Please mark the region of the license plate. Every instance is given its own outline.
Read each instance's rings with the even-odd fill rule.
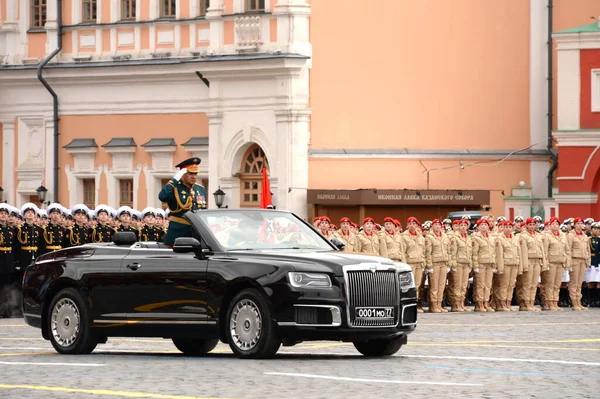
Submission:
[[[394,307],[356,307],[355,310],[355,318],[360,319],[394,319]]]

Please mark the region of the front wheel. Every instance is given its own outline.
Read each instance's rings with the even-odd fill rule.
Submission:
[[[175,346],[183,353],[190,356],[200,356],[205,355],[214,349],[217,345],[219,341],[218,339],[195,339],[177,338],[173,338],[172,340]]]
[[[57,352],[61,354],[89,354],[94,350],[98,342],[98,338],[90,332],[89,312],[84,299],[80,293],[74,288],[66,288],[57,293],[49,306],[47,321],[50,341]]]
[[[402,336],[391,339],[385,339],[365,341],[357,341],[353,342],[354,346],[359,352],[365,356],[372,357],[389,356],[394,354],[402,347],[403,343],[403,337]]]
[[[254,289],[245,289],[236,295],[233,299],[229,307],[225,321],[226,325],[226,332],[227,340],[233,352],[241,358],[269,358],[275,355],[281,344],[281,339],[280,339],[267,302],[261,293]]]

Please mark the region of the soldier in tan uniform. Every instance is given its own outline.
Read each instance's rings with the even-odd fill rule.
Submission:
[[[521,256],[523,264],[523,274],[518,278],[517,287],[517,294],[519,298],[519,310],[526,311],[538,311],[534,304],[536,291],[539,278],[542,270],[548,270],[546,255],[544,248],[547,237],[537,232],[538,223],[535,219],[530,217],[525,220],[526,230],[519,234],[521,250]]]
[[[344,241],[345,245],[344,252],[355,252],[357,244],[356,242],[356,238],[355,234],[351,231],[352,225],[352,221],[347,217],[342,217],[340,220],[340,230],[337,231],[339,237]]]
[[[472,268],[472,237],[467,233],[470,225],[470,221],[466,219],[462,219],[452,226],[458,226],[458,230],[454,234],[451,239],[454,243],[450,248],[450,263],[451,271],[448,276],[449,282],[448,293],[451,304],[451,311],[456,312],[460,311],[464,312],[471,311],[464,306],[469,278],[469,275]]]
[[[569,244],[571,251],[571,266],[569,286],[569,293],[572,304],[572,310],[589,310],[581,305],[582,296],[581,292],[584,275],[586,270],[591,264],[591,256],[589,238],[584,231],[584,221],[580,218],[574,218],[574,228],[569,232],[568,237]]]
[[[369,217],[366,217],[363,222],[363,230],[356,235],[356,252],[364,254],[387,257],[387,248],[380,235],[375,231],[375,223],[373,219]]]
[[[542,272],[541,276],[542,284],[541,292],[542,304],[542,310],[553,311],[562,311],[563,309],[558,307],[558,297],[564,271],[571,269],[571,251],[568,238],[566,234],[560,231],[560,222],[558,218],[553,217],[548,221],[549,231],[545,232],[547,239],[545,242],[545,250],[547,254],[547,258],[549,270]]]
[[[331,239],[335,237],[338,237],[337,233],[329,226],[331,226],[331,222],[330,218],[326,216],[321,216],[320,221],[318,228],[323,236],[328,239]]]
[[[404,254],[404,258],[407,264],[409,264],[413,270],[417,295],[418,293],[417,307],[417,311],[423,313],[420,289],[423,277],[423,271],[425,263],[425,243],[423,235],[418,231],[419,221],[414,217],[409,217],[407,221],[407,230],[402,234]]]
[[[475,311],[486,312],[494,312],[489,303],[492,285],[493,274],[498,272],[502,274],[503,270],[502,259],[499,244],[489,232],[491,224],[488,218],[483,218],[477,221],[478,228],[478,232],[472,235],[473,243],[473,271],[475,272],[474,279],[474,300],[476,304]]]
[[[396,232],[396,225],[393,218],[387,216],[384,220],[384,231],[380,233],[383,241],[386,245],[388,257],[393,261],[398,262],[404,262],[404,255],[403,242],[402,238],[400,234]]]
[[[514,222],[508,220],[502,222],[502,233],[497,236],[497,240],[499,240],[502,253],[502,260],[504,267],[504,274],[498,274],[497,284],[493,288],[494,302],[496,306],[496,311],[512,311],[511,304],[516,281],[518,275],[522,274],[523,270],[523,265],[521,259],[520,241],[513,233]]]
[[[455,244],[442,232],[442,222],[438,219],[432,220],[432,226],[430,231],[425,238],[425,258],[426,272],[429,276],[429,312],[433,313],[448,312],[442,305],[446,283],[447,270],[450,258],[449,254],[451,251],[450,246]]]

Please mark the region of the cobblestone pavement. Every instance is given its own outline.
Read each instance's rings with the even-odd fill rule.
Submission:
[[[409,344],[392,357],[370,360],[358,354],[350,343],[314,342],[283,348],[273,360],[241,360],[233,357],[227,345],[220,344],[208,358],[194,358],[181,355],[169,340],[115,338],[97,347],[93,354],[84,356],[62,356],[55,353],[49,342],[42,339],[38,330],[25,325],[22,319],[0,319],[0,398],[80,398],[117,397],[184,398],[301,398],[428,397],[453,397],[502,398],[508,397],[577,398],[597,398],[600,391],[600,308],[584,312],[531,312],[422,314],[416,331],[409,338]]]

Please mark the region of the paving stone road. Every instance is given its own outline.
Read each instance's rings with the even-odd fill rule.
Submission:
[[[49,342],[42,339],[38,330],[25,325],[22,319],[0,319],[0,398],[98,398],[102,397],[173,398],[359,398],[437,397],[456,398],[474,397],[481,398],[531,397],[550,398],[598,398],[600,390],[600,308],[584,312],[531,312],[422,314],[416,332],[409,336],[409,344],[392,357],[377,359],[363,358],[350,344],[334,342],[311,342],[281,349],[274,360],[241,360],[234,357],[226,345],[220,344],[208,358],[184,357],[169,340],[115,338],[97,347],[93,354],[84,356],[57,355]]]

